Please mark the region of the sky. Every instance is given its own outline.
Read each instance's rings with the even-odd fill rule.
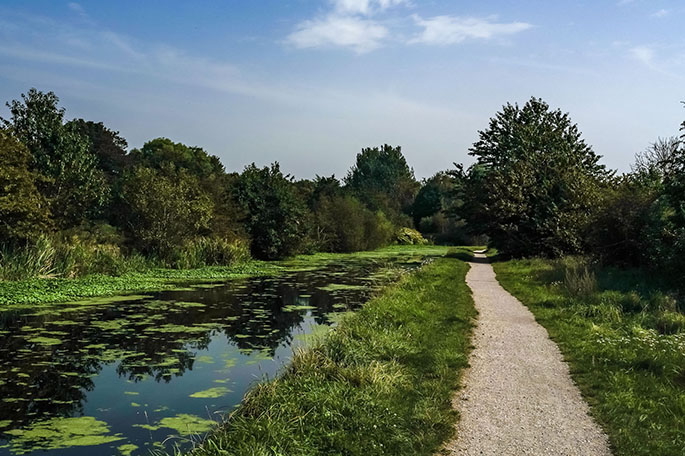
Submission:
[[[126,138],[132,149],[157,136],[200,147],[221,158],[228,171],[239,171],[254,161],[259,167],[278,160],[283,170],[303,179],[319,175],[344,177],[361,148],[386,144],[399,145],[419,179],[459,163],[472,163],[468,150],[493,115],[507,102],[523,104],[533,95],[568,113],[609,168],[628,171],[635,155],[659,137],[674,136],[685,116],[685,3],[681,0],[492,0],[423,1],[419,0],[173,0],[119,1],[0,0],[0,102],[17,99],[31,87],[57,93],[68,117],[100,121]],[[7,108],[1,107],[0,116],[7,117]]]

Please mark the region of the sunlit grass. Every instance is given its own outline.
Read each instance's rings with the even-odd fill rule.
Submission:
[[[591,406],[593,414],[608,434],[616,455],[682,455],[685,445],[685,320],[676,300],[657,287],[658,279],[647,277],[639,271],[627,271],[587,266],[577,259],[556,262],[534,259],[494,263],[497,277],[504,287],[528,306],[559,346],[570,366],[573,377]]]

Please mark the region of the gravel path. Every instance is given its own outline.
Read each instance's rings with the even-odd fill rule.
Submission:
[[[445,453],[451,455],[541,455],[568,456],[611,455],[606,436],[587,413],[589,409],[570,377],[568,369],[557,346],[549,338],[545,329],[537,323],[529,310],[498,284],[492,267],[482,254],[477,254],[466,279],[472,291],[479,316],[474,335],[474,348],[470,360],[470,366],[464,378],[464,389],[454,398],[454,406],[461,413],[456,440],[447,445]]]

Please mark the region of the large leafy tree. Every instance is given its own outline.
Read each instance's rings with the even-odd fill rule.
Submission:
[[[51,212],[60,225],[66,228],[98,216],[109,195],[109,188],[106,184],[103,173],[98,167],[97,157],[91,153],[89,141],[72,125],[64,125],[64,109],[58,107],[59,99],[53,92],[44,93],[32,88],[27,94],[22,94],[20,99],[7,104],[11,115],[9,119],[2,119],[3,125],[28,148],[31,154],[30,167],[47,178],[46,185],[42,186],[43,195],[50,199]]]
[[[124,216],[126,229],[138,248],[149,253],[157,253],[167,257],[177,247],[187,240],[208,233],[213,210],[213,202],[207,193],[203,191],[196,177],[186,171],[182,171],[172,177],[154,169],[143,167],[136,167],[124,177],[121,196],[125,210]]]
[[[223,174],[225,170],[219,158],[209,154],[200,147],[194,147],[174,142],[167,138],[157,138],[147,142],[139,149],[131,150],[131,157],[136,165],[162,170],[177,169],[183,169],[200,178],[206,178]]]
[[[172,179],[181,173],[195,177],[199,188],[209,196],[213,204],[213,209],[210,224],[210,234],[225,238],[242,237],[244,233],[239,221],[242,216],[240,208],[236,202],[231,190],[236,177],[225,173],[225,169],[220,159],[201,148],[174,142],[167,138],[157,138],[147,142],[139,149],[132,150],[130,154],[133,165],[153,169]]]
[[[355,164],[351,169],[343,181],[355,196],[373,210],[381,210],[396,220],[401,213],[409,214],[412,203],[420,185],[416,180],[413,171],[408,165],[401,151],[401,146],[394,147],[386,144],[381,147],[365,148],[357,155]]]
[[[33,241],[50,228],[51,222],[47,202],[37,189],[36,183],[40,181],[41,177],[29,169],[30,154],[26,147],[6,131],[0,129],[0,244],[7,244],[14,245]]]
[[[75,119],[67,122],[66,126],[72,129],[89,140],[89,151],[97,157],[99,168],[104,171],[110,182],[123,174],[124,170],[131,164],[131,158],[127,153],[128,142],[116,131],[111,130],[105,126],[102,122],[87,121],[83,119]]]
[[[602,183],[610,174],[599,162],[600,157],[584,141],[578,128],[564,112],[551,110],[548,104],[537,98],[532,98],[523,106],[508,104],[492,118],[487,129],[479,132],[479,139],[470,150],[477,162],[460,178],[464,205],[460,211],[472,228],[489,235],[493,246],[513,255],[534,254],[552,255],[579,251],[583,245],[583,234],[598,199]]]
[[[235,190],[237,200],[242,207],[246,216],[245,222],[252,241],[251,248],[254,255],[263,259],[277,259],[286,257],[296,252],[302,243],[302,235],[304,231],[304,219],[305,213],[302,201],[298,198],[292,178],[282,173],[278,163],[274,163],[270,167],[258,168],[254,164],[247,166],[236,183]]]

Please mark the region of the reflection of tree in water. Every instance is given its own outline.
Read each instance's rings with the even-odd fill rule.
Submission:
[[[94,388],[92,377],[98,374],[101,369],[100,363],[95,359],[83,356],[75,356],[79,349],[79,343],[67,339],[64,343],[57,345],[49,345],[27,342],[18,330],[29,322],[26,318],[19,315],[14,319],[4,314],[1,322],[3,331],[7,331],[13,336],[3,337],[0,347],[0,366],[2,366],[2,402],[0,402],[0,421],[11,420],[14,428],[48,416],[68,416],[82,412],[86,393]],[[59,336],[65,339],[69,336]]]
[[[0,314],[0,374],[2,396],[0,404],[0,421],[12,420],[11,428],[23,427],[36,420],[56,416],[73,416],[81,413],[87,393],[94,388],[93,378],[98,375],[104,366],[118,361],[116,372],[127,380],[138,381],[148,377],[167,382],[193,368],[194,351],[207,348],[215,331],[221,331],[242,350],[268,350],[272,356],[277,347],[291,342],[293,330],[304,322],[306,313],[310,311],[317,324],[328,324],[327,313],[339,310],[336,306],[354,308],[368,296],[368,290],[351,289],[335,292],[320,289],[331,283],[351,284],[369,283],[369,279],[383,264],[376,262],[358,262],[318,268],[314,271],[298,272],[274,277],[239,280],[220,287],[190,291],[161,292],[153,299],[124,302],[63,312],[57,306],[54,313],[44,312],[40,315],[5,312]],[[36,336],[56,340],[54,344],[27,341]],[[313,309],[305,310],[301,307],[310,305]]]

